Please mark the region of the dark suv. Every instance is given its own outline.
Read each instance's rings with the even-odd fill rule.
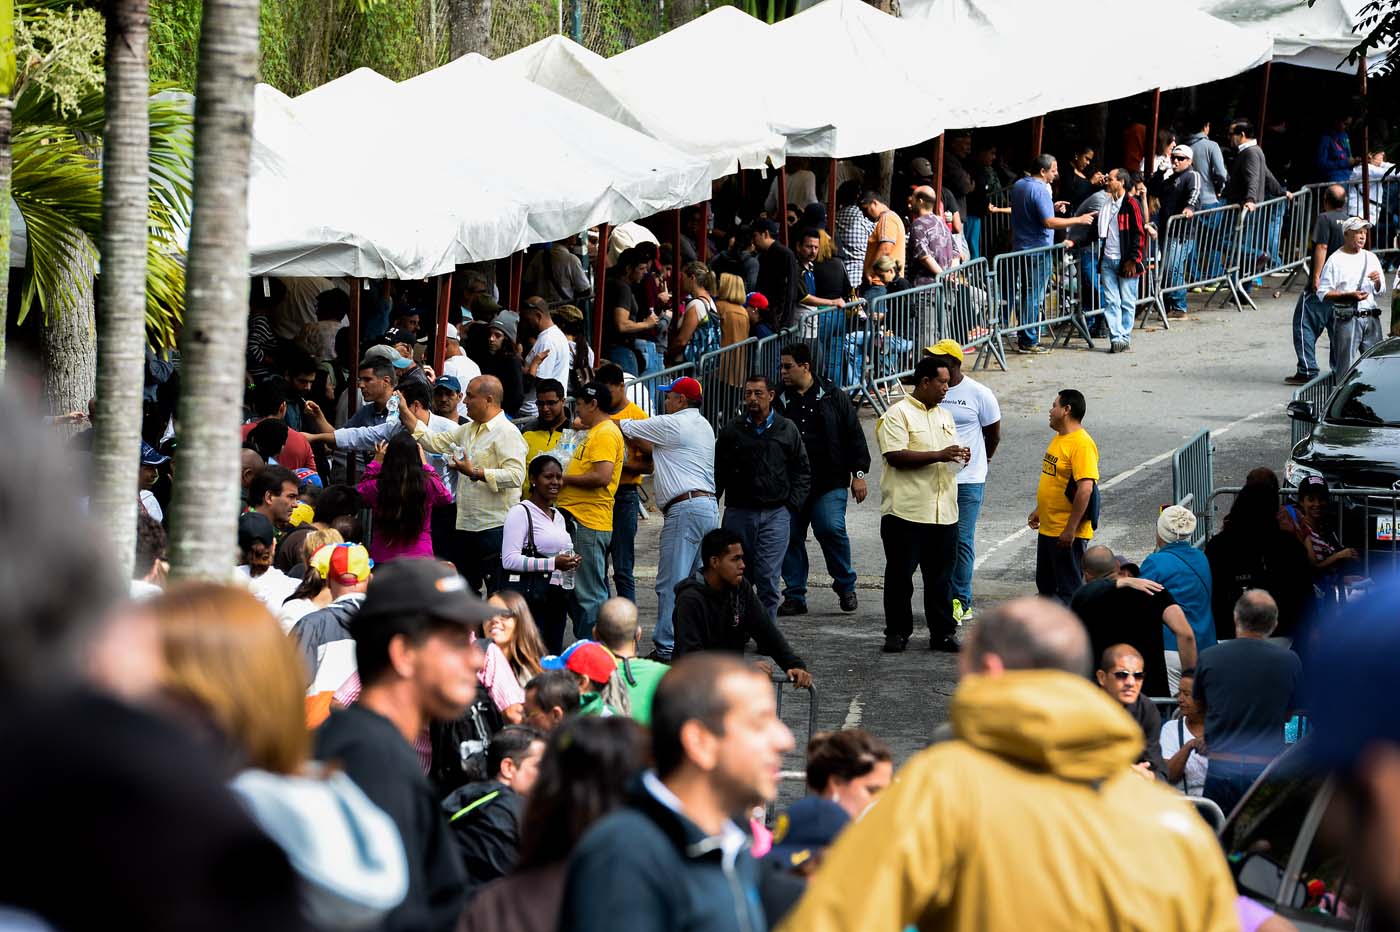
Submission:
[[[1400,500],[1400,338],[1390,338],[1367,351],[1344,376],[1320,410],[1309,401],[1293,401],[1288,408],[1290,417],[1315,424],[1310,436],[1297,443],[1285,465],[1285,486],[1295,489],[1308,475],[1321,475],[1333,490],[1376,489],[1386,494],[1336,496],[1335,528],[1343,543],[1365,554],[1386,553],[1386,564],[1395,563],[1400,554],[1396,547],[1397,520]],[[1372,574],[1378,567],[1368,567]]]

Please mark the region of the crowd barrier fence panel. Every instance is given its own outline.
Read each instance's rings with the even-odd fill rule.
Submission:
[[[1378,254],[1400,254],[1400,175],[1393,171],[1389,173],[1373,172],[1370,178],[1370,220],[1375,226],[1367,248]],[[1346,211],[1349,216],[1364,216],[1362,186],[1359,178],[1339,183],[1346,191]],[[1310,220],[1326,210],[1324,191],[1331,183],[1322,182],[1304,186],[1311,193]]]
[[[702,412],[717,433],[729,419],[742,409],[744,379],[752,371],[758,339],[750,336],[746,340],[703,354],[695,365],[694,377],[701,383],[703,394]]]
[[[1184,308],[1186,292],[1212,284],[1224,285],[1237,309],[1242,310],[1235,285],[1239,263],[1241,208],[1237,205],[1227,205],[1170,217],[1167,222],[1162,246],[1160,280],[1157,292],[1164,306],[1169,309],[1178,304]]]
[[[1254,307],[1247,289],[1249,284],[1262,276],[1298,268],[1306,261],[1312,223],[1315,216],[1311,210],[1312,192],[1305,189],[1295,194],[1273,198],[1256,204],[1253,210],[1242,210],[1238,233],[1238,263],[1234,284],[1245,300]]]
[[[995,339],[1000,357],[1007,337],[1015,334],[1018,344],[1023,338],[1030,343],[1038,343],[1040,329],[1051,329],[1053,345],[1067,346],[1070,339],[1077,335],[1092,349],[1094,344],[1084,315],[1080,308],[1080,252],[1065,243],[1000,254],[993,262],[994,305],[997,324]]]
[[[1325,410],[1326,404],[1335,389],[1338,375],[1334,370],[1319,374],[1293,392],[1292,400],[1311,402],[1320,419]],[[1291,423],[1291,445],[1295,446],[1310,434],[1314,425],[1303,420],[1293,419]]]
[[[815,372],[829,380],[847,393],[856,393],[864,388],[864,342],[869,309],[863,299],[855,299],[846,303],[842,308],[833,307],[810,311],[799,319],[797,339],[811,347]]]
[[[677,379],[695,374],[695,364],[686,362],[675,366],[646,374],[641,376],[629,377],[624,387],[624,391],[629,400],[637,405],[650,417],[664,414],[663,393],[656,390],[656,386],[669,384]]]
[[[980,257],[990,260],[1011,248],[1010,199],[1010,185],[987,197],[988,208],[986,216],[982,219],[980,238]]]
[[[1211,496],[1213,489],[1213,459],[1214,447],[1209,430],[1202,430],[1172,454],[1172,501],[1190,509],[1197,518],[1197,526],[1191,538],[1193,544],[1199,545],[1207,538],[1211,517],[1209,513]]]

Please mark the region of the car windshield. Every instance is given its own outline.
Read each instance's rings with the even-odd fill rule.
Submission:
[[[1330,403],[1326,418],[1327,422],[1345,425],[1387,427],[1400,427],[1400,357],[1374,357],[1360,361],[1337,390]]]

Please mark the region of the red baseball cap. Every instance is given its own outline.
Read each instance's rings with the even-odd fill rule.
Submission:
[[[673,392],[692,401],[701,400],[703,392],[702,386],[696,379],[689,377],[682,377],[670,383],[657,386],[657,392]]]
[[[746,305],[762,310],[766,310],[769,306],[768,298],[760,292],[749,292],[746,298]]]
[[[593,682],[606,683],[616,668],[615,658],[605,647],[595,642],[584,642],[571,652],[565,663],[566,669],[586,676]]]

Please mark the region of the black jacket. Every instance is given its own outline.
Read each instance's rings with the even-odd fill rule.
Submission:
[[[715,589],[707,584],[702,573],[677,584],[674,614],[675,638],[674,657],[710,650],[721,650],[742,654],[749,640],[753,638],[759,653],[771,657],[782,670],[805,668],[805,663],[794,652],[758,598],[752,584],[744,579],[735,590]]]
[[[846,275],[845,265],[838,259],[833,258],[823,261],[813,262],[813,273],[814,287],[809,293],[801,276],[802,269],[799,263],[799,281],[803,281],[802,293],[825,299],[846,298],[851,291]]]
[[[605,817],[587,832],[572,855],[560,915],[559,932],[607,932],[670,929],[692,932],[759,932],[767,926],[759,902],[759,866],[745,846],[728,865],[719,837],[710,837],[688,819],[666,807],[645,788],[640,786],[627,806]]]
[[[466,891],[469,898],[487,883],[509,873],[516,864],[525,799],[509,787],[497,780],[467,784],[455,790],[442,800],[441,806],[462,857],[467,877]]]
[[[845,487],[854,472],[869,472],[871,460],[868,446],[857,412],[848,395],[827,379],[817,375],[814,385],[822,424],[819,430],[802,436],[812,470],[811,489],[814,494]],[[781,415],[793,420],[790,413],[799,405],[800,394],[795,387],[787,386],[775,397],[774,407]],[[822,450],[814,452],[814,442],[823,444]]]
[[[1153,175],[1149,185],[1149,191],[1160,199],[1160,225],[1159,234],[1165,237],[1167,224],[1171,217],[1181,214],[1185,209],[1198,210],[1200,206],[1203,177],[1194,167],[1185,172],[1168,175],[1164,172]]]
[[[784,329],[795,323],[797,305],[802,295],[800,268],[794,253],[781,243],[774,242],[769,248],[758,254],[758,278],[756,290],[767,298],[770,305],[764,320],[776,331]]]
[[[1265,155],[1257,144],[1238,152],[1231,168],[1224,198],[1231,204],[1259,203],[1270,198],[1281,196],[1285,193],[1284,189],[1269,169]]]
[[[1224,528],[1207,542],[1204,550],[1209,562],[1212,581],[1212,608],[1218,641],[1235,638],[1233,611],[1235,603],[1246,589],[1256,588],[1268,591],[1278,605],[1278,624],[1275,635],[1290,638],[1314,607],[1315,595],[1312,584],[1313,572],[1303,545],[1295,536],[1274,527],[1263,533],[1231,528],[1228,521]]]
[[[806,502],[811,486],[810,464],[797,425],[774,411],[771,425],[759,435],[746,413],[731,420],[721,430],[716,441],[715,458],[716,498],[727,495],[727,506],[761,510],[782,506],[797,510]]]

